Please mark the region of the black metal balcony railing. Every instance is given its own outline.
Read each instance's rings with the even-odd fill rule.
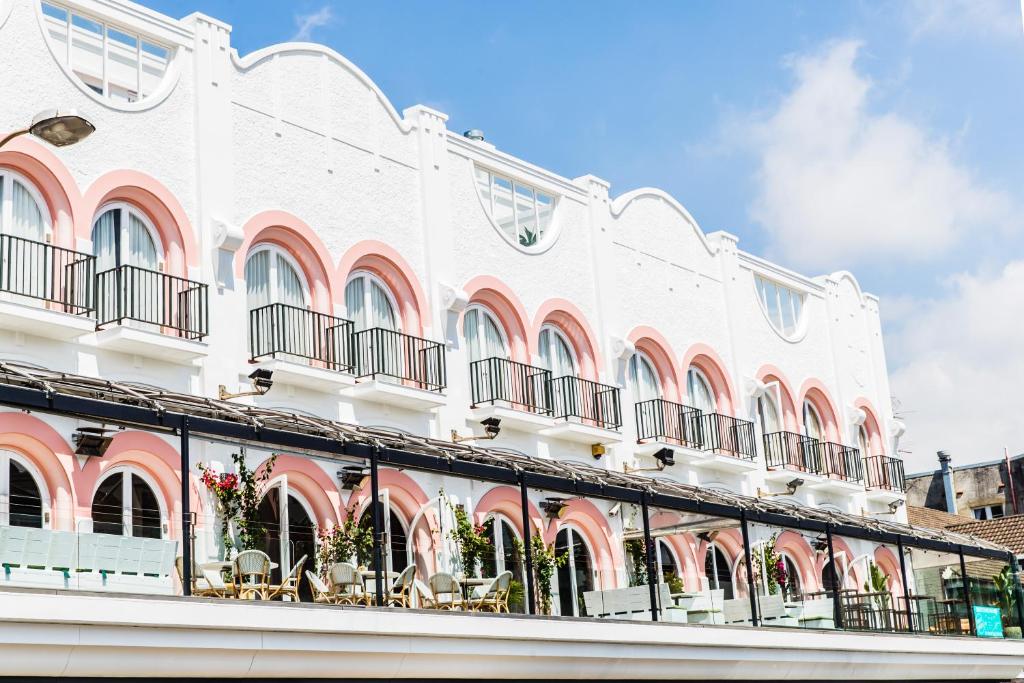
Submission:
[[[97,329],[110,324],[121,324],[127,320],[159,326],[162,331],[190,340],[202,340],[208,333],[208,289],[207,285],[179,277],[130,265],[123,265],[100,273],[96,276],[97,310]]]
[[[492,357],[470,363],[470,375],[473,406],[489,404],[545,415],[552,413],[551,382],[551,373],[547,370],[499,357]]]
[[[704,413],[699,420],[699,440],[704,450],[741,459],[752,460],[756,458],[756,440],[754,423],[719,413]]]
[[[300,359],[330,370],[341,371],[350,371],[354,368],[351,342],[354,325],[351,321],[279,302],[251,310],[249,337],[252,361],[268,358]]]
[[[372,328],[356,332],[351,336],[355,370],[358,377],[388,377],[409,383],[419,388],[435,391],[442,391],[446,385],[445,348],[443,344],[383,328]]]
[[[821,444],[817,439],[793,432],[781,431],[763,435],[766,464],[769,469],[782,468],[817,474],[821,472]]]
[[[700,437],[700,426],[701,410],[662,399],[652,399],[635,404],[636,429],[639,441],[654,440],[661,440],[693,448],[701,448]]]
[[[553,418],[575,418],[605,429],[617,429],[622,425],[619,388],[572,376],[563,376],[550,380],[553,411]]]
[[[95,257],[52,245],[5,234],[0,236],[0,290],[22,296],[57,304],[62,311],[78,315],[91,313],[95,309],[94,296]]]
[[[820,447],[821,459],[821,469],[820,474],[833,478],[851,482],[863,482],[863,472],[860,453],[859,449],[832,442],[822,442]]]
[[[876,455],[864,458],[864,464],[866,476],[866,486],[870,489],[879,489],[900,492],[905,492],[904,466],[902,460],[884,455]]]

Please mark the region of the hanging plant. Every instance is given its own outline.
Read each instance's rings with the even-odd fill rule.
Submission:
[[[359,525],[355,512],[356,503],[354,501],[347,510],[346,519],[339,524],[320,530],[318,534],[317,567],[322,578],[327,579],[327,574],[333,565],[340,562],[348,562],[355,558],[357,564],[363,565],[368,563],[373,547],[373,538],[372,529]]]
[[[542,615],[550,615],[552,607],[552,580],[556,568],[564,566],[568,558],[568,552],[556,553],[554,544],[547,545],[538,534],[531,537],[531,547],[533,558],[535,581],[538,594],[539,608]]]

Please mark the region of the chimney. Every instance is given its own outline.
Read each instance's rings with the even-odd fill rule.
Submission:
[[[951,464],[951,456],[948,452],[939,450],[937,454],[942,474],[943,484],[946,503],[946,511],[952,514],[957,514],[955,494],[952,477],[953,471]]]

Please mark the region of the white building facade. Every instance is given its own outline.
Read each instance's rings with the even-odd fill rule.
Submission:
[[[0,0],[0,123],[10,130],[48,106],[75,108],[97,126],[94,135],[74,146],[57,150],[25,135],[0,148],[0,355],[5,363],[205,398],[249,392],[254,369],[272,372],[270,391],[231,402],[443,441],[482,433],[481,420],[500,419],[498,437],[474,443],[519,457],[643,474],[700,489],[887,522],[905,522],[902,466],[896,450],[903,427],[892,413],[877,301],[846,271],[809,278],[742,251],[734,235],[704,231],[677,199],[653,187],[618,193],[595,175],[568,179],[503,152],[479,136],[448,130],[446,114],[418,105],[399,112],[365,73],[329,47],[286,43],[240,57],[231,47],[231,27],[202,13],[175,20],[123,0]],[[76,567],[7,556],[0,586],[180,595],[183,513],[194,513],[192,553],[198,563],[230,561],[215,498],[202,482],[199,465],[231,474],[236,454],[254,470],[277,454],[261,493],[262,548],[285,575],[304,554],[313,573],[319,534],[369,510],[370,490],[364,470],[299,451],[199,437],[191,445],[189,510],[183,510],[179,435],[7,405],[0,414],[0,516],[10,554],[20,529],[41,529],[51,554],[64,537],[75,547]],[[752,526],[695,524],[652,509],[650,565],[689,607],[689,620],[647,604],[647,618],[722,626],[710,639],[752,619],[738,607],[754,585],[765,625],[777,593],[793,606],[820,593],[831,615],[787,605],[777,623],[829,630],[850,620],[837,591],[887,594],[883,610],[920,616],[920,625],[866,622],[861,630],[977,632],[975,615],[932,607],[929,622],[905,603],[926,567],[963,567],[863,538],[824,538],[820,533]],[[531,490],[525,516],[517,488],[385,466],[380,473],[383,561],[396,573],[411,565],[425,587],[434,573],[463,571],[451,531],[456,508],[489,529],[494,550],[477,574],[509,570],[523,583],[522,540],[536,534],[567,558],[553,578],[552,613],[595,617],[595,601],[638,585],[636,506]],[[327,639],[358,626],[359,610],[276,617],[253,604],[233,604],[215,617],[187,611],[198,603],[158,602],[133,632],[174,662],[179,655],[154,617],[228,631],[249,620],[260,633],[307,628]],[[671,631],[637,632],[626,639],[651,642],[640,673],[606,669],[616,646],[581,657],[578,670],[556,668],[553,652],[524,669],[532,643],[513,643],[504,664],[519,676],[662,677],[696,656]],[[891,677],[1005,677],[1013,645],[978,644],[977,658],[953,674],[939,643],[916,634],[902,646],[936,667],[892,663]],[[864,634],[815,632],[814,655],[801,654],[777,632],[756,636],[807,665],[794,678],[824,678],[825,651],[874,647]],[[105,544],[102,535],[144,540],[152,571],[102,568],[79,558]],[[257,658],[259,675],[280,676],[285,662],[311,677],[331,667],[309,661],[309,640]],[[386,616],[409,637],[435,629],[474,632],[471,616],[415,613]],[[350,653],[360,664],[351,675],[423,675],[425,663],[410,654],[406,670]],[[81,428],[118,428],[100,455],[82,455]],[[18,593],[10,618],[27,629],[37,596]],[[53,675],[46,665],[24,654],[11,674]],[[764,676],[755,647],[735,657],[751,659],[745,678]],[[703,655],[693,677],[722,675]],[[545,638],[567,638],[558,621],[544,621]],[[498,621],[485,623],[492,643],[508,637]],[[58,672],[101,676],[84,662]],[[126,656],[135,675],[147,675],[147,661]],[[45,636],[66,614],[28,629]],[[248,642],[231,645],[235,657],[261,647]],[[227,662],[205,675],[241,675]],[[112,627],[97,607],[96,629]]]

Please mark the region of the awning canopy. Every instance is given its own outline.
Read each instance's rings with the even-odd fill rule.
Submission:
[[[291,411],[240,404],[174,392],[143,384],[113,381],[54,371],[13,362],[0,361],[0,405],[155,431],[179,432],[187,422],[189,434],[338,459],[368,458],[375,452],[381,465],[445,474],[456,477],[511,484],[576,496],[634,503],[646,502],[649,506],[820,533],[828,531],[847,537],[939,551],[1007,560],[1010,551],[1002,546],[970,535],[909,525],[766,498],[754,498],[719,489],[698,487],[661,478],[613,471],[578,462],[540,458],[500,448],[487,448],[465,443],[458,444],[382,428],[354,425]]]

